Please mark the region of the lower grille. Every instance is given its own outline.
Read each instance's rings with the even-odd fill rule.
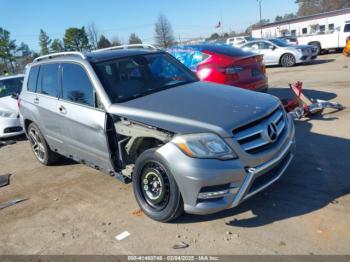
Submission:
[[[17,127],[13,127],[5,128],[4,131],[5,134],[11,133],[20,132],[23,130],[21,126],[20,128],[19,126]]]
[[[267,184],[278,176],[281,172],[289,160],[290,158],[290,153],[284,157],[284,158],[278,165],[267,172],[255,178],[253,182],[248,191],[248,194],[257,190]]]
[[[279,141],[283,135],[286,125],[286,120],[285,115],[282,108],[278,108],[267,116],[259,120],[234,130],[233,133],[234,137],[246,152],[253,154],[258,153],[269,148]]]

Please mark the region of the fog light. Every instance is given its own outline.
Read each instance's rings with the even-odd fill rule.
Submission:
[[[199,199],[208,199],[219,198],[225,196],[227,193],[228,195],[229,190],[220,190],[222,191],[211,192],[207,192],[199,193],[198,198]]]

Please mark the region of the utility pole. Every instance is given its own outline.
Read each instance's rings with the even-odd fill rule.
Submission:
[[[261,6],[262,0],[257,0],[257,1],[259,5],[260,20],[261,37],[261,39],[263,34],[263,30],[262,26],[263,28],[262,21],[262,8]]]

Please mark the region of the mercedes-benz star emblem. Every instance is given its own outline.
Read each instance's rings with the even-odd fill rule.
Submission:
[[[276,141],[276,140],[278,136],[278,131],[277,127],[275,123],[271,122],[267,127],[267,136],[270,141],[268,142],[272,142]]]

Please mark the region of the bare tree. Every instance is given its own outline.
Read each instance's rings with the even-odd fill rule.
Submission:
[[[96,23],[89,23],[87,27],[87,33],[90,45],[92,49],[97,49],[98,47],[98,43],[101,35],[95,24]]]
[[[173,33],[172,27],[168,19],[162,14],[160,14],[156,23],[155,24],[155,40],[158,46],[165,48],[172,46],[174,44],[175,40]]]
[[[296,3],[300,5],[299,6],[298,15],[301,16],[311,15],[313,14],[331,11],[340,9],[350,7],[350,1],[348,0],[296,0]]]

